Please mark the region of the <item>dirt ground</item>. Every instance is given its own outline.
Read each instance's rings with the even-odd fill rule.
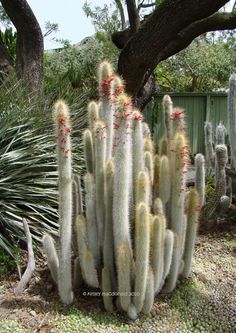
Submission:
[[[91,312],[104,317],[101,321],[108,321],[108,326],[96,326],[92,332],[136,332],[139,324],[139,332],[158,332],[155,328],[155,321],[162,328],[164,317],[166,325],[162,332],[185,332],[185,329],[179,330],[179,327],[187,327],[191,324],[189,330],[186,328],[186,332],[223,333],[236,333],[236,225],[226,232],[220,230],[203,234],[198,236],[195,251],[192,276],[187,283],[192,288],[193,283],[197,290],[191,300],[190,309],[186,312],[178,308],[179,315],[184,317],[188,323],[177,324],[179,319],[175,318],[176,310],[172,308],[180,306],[187,306],[189,295],[194,292],[187,293],[182,284],[187,282],[181,282],[174,295],[167,299],[158,296],[151,314],[152,326],[147,330],[145,317],[137,324],[128,322],[126,330],[112,326],[113,319],[107,316],[104,311],[102,299],[98,297],[84,297],[81,292],[77,294],[73,309],[78,309],[86,318]],[[90,330],[78,330],[70,328],[70,313],[74,313],[58,301],[57,291],[51,280],[45,261],[42,259],[37,261],[37,268],[27,290],[22,295],[15,295],[14,292],[18,279],[17,273],[8,274],[1,277],[0,284],[0,332],[28,332],[32,333],[41,332],[89,332]],[[198,323],[194,324],[194,304],[195,300],[201,312],[209,306],[212,322],[202,326]],[[201,297],[205,303],[201,306]],[[122,321],[126,322],[125,318],[119,317]],[[196,320],[201,320],[201,313]],[[205,314],[206,318],[210,317]]]

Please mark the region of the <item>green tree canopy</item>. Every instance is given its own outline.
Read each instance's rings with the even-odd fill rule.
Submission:
[[[157,79],[162,91],[185,91],[206,92],[226,88],[228,85],[228,77],[236,70],[236,58],[235,35],[228,32],[223,35],[213,36],[209,34],[203,38],[196,38],[188,47],[177,54],[162,62],[156,67],[155,72]]]

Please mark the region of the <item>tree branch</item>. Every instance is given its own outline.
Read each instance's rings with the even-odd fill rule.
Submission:
[[[121,25],[123,31],[125,28],[125,19],[124,10],[122,4],[120,0],[115,0],[116,5],[119,11],[121,20]]]
[[[236,28],[236,11],[231,13],[217,13],[205,19],[195,22],[185,29],[180,32],[175,40],[171,41],[159,54],[159,62],[166,59],[187,47],[195,38],[202,34],[210,31],[225,30],[225,29],[230,30]]]
[[[121,52],[119,59],[118,68],[120,74],[122,75],[126,82],[126,87],[129,94],[136,98],[137,94],[146,81],[147,80],[146,75],[147,72],[151,73],[156,66],[163,58],[163,53],[161,57],[160,55],[163,49],[168,45],[179,38],[179,33],[195,22],[206,18],[218,11],[222,6],[226,4],[229,0],[216,0],[213,2],[210,0],[196,0],[194,6],[192,0],[178,0],[174,1],[170,0],[165,0],[154,10],[153,14],[148,17],[140,27],[136,33],[130,38]]]
[[[126,2],[128,13],[129,20],[131,33],[135,33],[138,30],[140,22],[139,17],[138,11],[135,2],[135,0],[126,0]]]
[[[35,263],[34,254],[33,250],[32,239],[29,227],[26,219],[24,217],[23,219],[23,224],[27,242],[28,256],[28,260],[27,267],[16,289],[15,288],[15,293],[18,294],[23,293],[23,292],[30,280],[34,271],[35,267]]]
[[[144,1],[138,5],[138,10],[139,12],[141,8],[149,8],[155,6],[156,5],[155,1],[154,3],[146,4],[144,4]]]

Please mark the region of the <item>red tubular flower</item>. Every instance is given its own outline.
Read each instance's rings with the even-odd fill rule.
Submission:
[[[120,116],[121,119],[130,120],[132,119],[132,113],[130,112],[128,113],[126,113]]]
[[[170,117],[171,120],[177,120],[182,118],[184,113],[183,111],[176,111],[172,113]]]
[[[142,120],[143,118],[143,116],[141,115],[136,115],[134,119],[135,120]]]
[[[64,125],[66,120],[64,116],[60,116],[59,118],[58,116],[58,120],[59,124]]]
[[[111,81],[112,82],[114,78],[114,76],[112,75],[110,76],[106,79],[105,79],[100,82],[99,89],[101,92],[103,96],[104,97],[109,96],[110,92]]]
[[[121,126],[117,123],[113,123],[114,127],[114,129],[117,129]]]
[[[67,133],[71,133],[71,128],[67,128],[65,129]]]

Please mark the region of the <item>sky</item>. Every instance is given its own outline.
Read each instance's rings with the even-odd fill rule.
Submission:
[[[90,18],[87,18],[85,14],[82,9],[85,0],[27,0],[35,15],[41,27],[43,32],[45,32],[45,22],[49,21],[53,23],[59,23],[59,32],[54,36],[59,39],[61,38],[70,40],[69,41],[73,44],[80,42],[85,37],[93,35],[95,31]],[[45,45],[45,49],[51,49],[55,48],[60,47],[60,44],[53,42],[52,39],[53,36],[47,36],[44,41]],[[112,1],[98,0],[88,0],[89,4],[93,7],[97,5],[102,6],[106,3],[110,3]],[[228,5],[228,9],[231,10],[234,0],[231,0]]]
[[[40,25],[43,32],[45,32],[45,22],[49,21],[53,23],[59,23],[59,32],[53,35],[57,38],[60,39],[60,38],[67,39],[73,44],[80,42],[85,37],[93,35],[95,31],[90,18],[87,18],[85,14],[82,9],[85,0],[27,0],[27,1],[34,13]],[[60,44],[56,43],[51,40],[53,36],[49,36],[44,39],[45,49],[51,49],[55,48],[60,47]],[[108,1],[102,0],[89,0],[89,2],[93,7],[97,5],[101,6]]]

